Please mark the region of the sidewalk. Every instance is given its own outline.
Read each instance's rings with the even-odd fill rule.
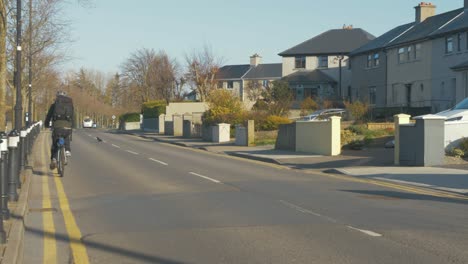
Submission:
[[[220,144],[209,142],[205,142],[200,139],[188,139],[177,137],[162,135],[152,132],[133,131],[129,133],[145,138],[177,145],[181,146],[201,149],[212,152],[277,164],[299,170],[307,170],[343,174],[359,178],[364,178],[398,183],[468,195],[468,163],[462,160],[456,164],[450,164],[438,167],[405,167],[393,166],[394,149],[381,148],[370,148],[358,151],[354,150],[343,150],[341,155],[332,157],[328,156],[313,155],[306,153],[300,153],[289,151],[274,150],[274,146],[265,146],[253,147],[235,146],[233,142]]]

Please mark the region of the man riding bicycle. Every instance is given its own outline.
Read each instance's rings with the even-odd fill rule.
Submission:
[[[70,140],[72,133],[72,128],[74,117],[74,113],[73,102],[71,98],[67,96],[65,92],[61,91],[58,91],[54,103],[50,107],[47,114],[45,122],[45,127],[51,127],[51,121],[53,130],[52,133],[51,160],[50,169],[55,169],[57,162],[57,146],[56,141],[61,137],[63,137],[66,143],[64,144],[67,156],[71,156]]]

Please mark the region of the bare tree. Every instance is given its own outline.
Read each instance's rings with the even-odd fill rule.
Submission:
[[[208,95],[212,89],[216,88],[216,82],[215,78],[218,71],[222,63],[222,59],[215,56],[212,51],[211,48],[205,45],[202,50],[194,51],[190,54],[186,55],[187,71],[187,80],[192,87],[192,89],[197,91],[201,101],[206,101]]]

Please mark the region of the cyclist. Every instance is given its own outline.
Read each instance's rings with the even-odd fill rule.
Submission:
[[[57,145],[56,143],[59,137],[63,137],[66,143],[64,144],[67,156],[71,156],[70,141],[72,133],[72,128],[74,117],[74,113],[73,102],[71,98],[63,91],[58,91],[54,102],[50,107],[47,114],[45,122],[45,127],[51,127],[51,121],[52,123],[52,129],[53,127],[52,135],[51,158],[50,169],[55,169],[57,164]]]

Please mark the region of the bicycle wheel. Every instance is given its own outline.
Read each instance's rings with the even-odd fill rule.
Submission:
[[[64,177],[65,165],[65,152],[64,147],[60,147],[59,149],[58,162],[58,171],[60,176],[63,177]]]

